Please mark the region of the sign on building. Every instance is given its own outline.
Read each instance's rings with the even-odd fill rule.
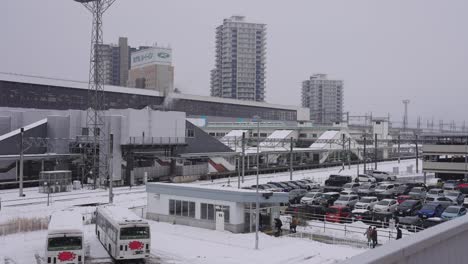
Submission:
[[[163,65],[171,65],[172,61],[172,50],[168,48],[153,47],[153,48],[146,49],[131,53],[131,68],[136,68],[154,64]]]

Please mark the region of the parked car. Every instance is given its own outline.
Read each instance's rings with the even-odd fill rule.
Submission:
[[[375,183],[377,182],[376,178],[370,175],[364,174],[359,174],[355,180],[355,182],[368,182]]]
[[[378,203],[378,198],[374,196],[363,196],[365,197],[361,197],[359,201],[355,204],[354,208],[357,209],[364,209],[371,210],[375,207],[373,206]]]
[[[359,189],[360,185],[359,183],[354,183],[350,182],[352,183],[347,183],[344,185],[343,186],[343,191],[347,190],[350,191],[357,193],[358,189]]]
[[[438,217],[434,217],[426,219],[423,222],[423,228],[426,229],[439,224],[444,222],[444,220],[442,218]]]
[[[346,206],[341,206],[335,205],[329,207],[326,214],[326,221],[333,222],[347,222],[351,216],[351,212],[350,208]]]
[[[384,199],[380,201],[374,206],[373,211],[377,213],[394,213],[396,209],[398,204],[396,200],[394,199]]]
[[[393,198],[394,196],[394,185],[385,183],[378,186],[377,186],[375,191],[376,195],[379,199],[389,198]]]
[[[301,204],[313,204],[314,200],[315,200],[319,199],[322,195],[322,193],[320,192],[307,192],[301,199]]]
[[[320,188],[320,184],[315,182],[313,182],[306,180],[300,180],[295,182],[300,182],[304,184],[309,191],[311,190],[318,189]]]
[[[411,199],[411,196],[407,195],[401,195],[397,197],[397,201],[399,205],[400,204],[407,200]]]
[[[443,206],[439,203],[426,203],[418,212],[418,216],[423,219],[434,217],[440,217],[443,211],[444,211]]]
[[[309,190],[308,186],[304,183],[299,181],[290,181],[287,183],[290,183],[294,185],[296,185],[302,189]]]
[[[409,193],[409,197],[410,196],[414,199],[418,199],[422,200],[425,199],[426,195],[426,188],[424,187],[413,187]]]
[[[354,206],[357,202],[359,199],[360,198],[356,195],[340,195],[336,201],[334,203],[335,206],[347,206],[351,208],[354,208]]]
[[[351,190],[344,190],[340,192],[340,195],[357,195],[357,193]]]
[[[363,209],[353,209],[351,213],[351,218],[353,218],[357,221],[361,221],[365,223],[368,223],[372,221],[373,219],[373,214],[371,210]]]
[[[285,212],[287,214],[289,214],[294,215],[301,218],[310,219],[314,219],[323,220],[323,215],[325,215],[327,210],[327,207],[322,206],[318,205],[298,204],[294,205],[289,205]]]
[[[419,200],[406,200],[397,206],[396,213],[395,211],[396,216],[412,216],[416,215],[418,211],[422,208],[422,202]]]
[[[404,195],[408,195],[408,194],[411,190],[413,188],[405,184],[402,184],[397,187],[395,187],[394,194],[396,196]]]
[[[444,211],[441,216],[441,218],[445,220],[449,220],[455,218],[465,215],[466,215],[467,211],[467,209],[461,206],[448,206]]]
[[[358,189],[358,195],[363,196],[371,196],[375,194],[375,190],[376,186],[374,183],[362,183]]]
[[[313,204],[320,204],[318,205],[328,206],[333,205],[333,203],[337,200],[340,195],[339,193],[335,192],[325,192],[327,193],[323,193],[321,197],[313,202],[315,203]]]
[[[271,184],[277,187],[282,189],[283,192],[288,192],[293,189],[293,188],[283,183],[277,182],[268,182],[268,184]]]
[[[423,225],[423,220],[421,219],[417,216],[407,216],[405,217],[399,217],[398,220],[398,225],[402,228],[407,230],[411,232],[414,232],[420,230]]]
[[[325,181],[325,185],[328,186],[335,186],[342,187],[344,184],[352,182],[352,176],[342,175],[333,175],[333,174],[329,176],[329,178]]]
[[[417,187],[424,187],[427,191],[427,185],[422,182],[408,182],[404,184],[412,188]]]
[[[436,188],[434,189],[430,189],[427,193],[426,197],[439,197],[444,196],[444,190]]]
[[[463,204],[464,200],[464,195],[458,191],[446,191],[445,193],[445,197],[446,197],[452,200],[452,201],[455,205],[459,205]]]
[[[444,209],[452,205],[453,205],[453,201],[446,197],[442,196],[440,197],[427,197],[425,201],[427,203],[438,203],[442,205]]]
[[[448,180],[444,182],[443,187],[444,190],[456,190],[458,185],[461,183],[460,181],[456,180]]]
[[[301,186],[293,182],[280,182],[292,188],[292,190],[297,189],[301,189]]]
[[[366,171],[366,174],[373,176],[378,181],[394,181],[396,180],[396,176],[391,174],[387,172],[374,170]]]
[[[292,204],[299,204],[301,200],[301,199],[307,192],[307,190],[303,189],[294,189],[289,192],[289,203]]]

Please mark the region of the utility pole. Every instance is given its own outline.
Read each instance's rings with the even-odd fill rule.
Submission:
[[[23,190],[23,186],[24,168],[24,128],[21,128],[20,131],[20,162],[19,181],[19,197],[23,197],[24,195]]]
[[[259,198],[259,186],[258,188],[259,182],[259,157],[260,129],[260,117],[258,116],[254,116],[254,120],[258,121],[257,122],[257,148],[256,165],[257,169],[256,170],[256,220],[255,243],[255,249],[257,249],[258,251],[259,238],[258,234],[259,230],[259,210],[260,205]]]
[[[345,154],[345,134],[342,134],[342,155],[339,156],[341,156],[342,164],[342,169],[344,172],[345,166],[345,162],[344,158]]]
[[[242,183],[244,183],[245,169],[245,132],[243,132],[242,135],[242,145],[241,143],[242,151],[242,176],[241,174],[242,178]]]
[[[366,168],[367,170],[366,165],[367,165],[366,162],[366,146],[367,142],[366,140],[366,136],[364,136],[364,147],[363,151],[364,157],[363,155],[364,162],[363,167],[363,171],[364,175],[366,172]]]
[[[408,105],[410,102],[410,100],[406,99],[402,101],[404,105],[404,111],[403,126],[403,130],[406,131],[408,126]]]
[[[416,133],[415,137],[416,151],[416,173],[419,173],[419,157],[418,142],[418,136]]]
[[[351,138],[349,138],[348,141],[348,168],[350,171],[351,167]]]
[[[400,133],[398,136],[398,163],[400,163],[400,158],[401,160],[400,155]]]
[[[375,134],[374,145],[375,145],[374,148],[375,152],[374,150],[374,160],[375,164],[374,169],[377,170],[377,162],[378,154],[377,152],[378,148],[377,150],[378,145],[378,141],[376,140],[378,140],[377,136],[379,135]]]
[[[113,162],[113,134],[111,133],[110,135],[109,148],[108,148],[110,160],[110,172],[112,173],[109,173],[109,203],[112,204],[113,202],[114,195],[113,192],[113,168],[112,164]],[[145,183],[146,185],[146,182]]]
[[[103,43],[102,17],[105,12],[116,0],[74,0],[82,4],[91,12],[93,17],[92,24],[90,64],[88,92],[88,105],[86,119],[87,137],[86,152],[88,157],[86,161],[87,168],[86,173],[93,178],[93,187],[96,189],[97,179],[106,179],[109,177],[108,158],[106,157],[107,151],[105,151],[106,139],[106,135],[104,131],[105,125],[104,113],[105,109],[104,76],[104,72],[105,68],[102,57],[100,47]]]
[[[294,140],[292,136],[290,139],[290,179],[292,182],[293,178],[293,140]]]

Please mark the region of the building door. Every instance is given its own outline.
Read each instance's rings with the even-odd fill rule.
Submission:
[[[222,211],[216,211],[216,230],[218,231],[222,231],[226,230],[224,228],[224,212]]]

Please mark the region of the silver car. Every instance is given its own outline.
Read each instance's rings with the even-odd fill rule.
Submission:
[[[444,195],[444,190],[440,189],[432,189],[428,191],[426,196],[429,197],[435,198],[439,197],[443,197]]]
[[[422,200],[425,199],[426,195],[426,189],[423,187],[413,187],[409,193],[409,197],[410,196],[414,199],[418,199]]]
[[[373,206],[378,203],[378,201],[377,197],[373,196],[364,196],[366,197],[361,197],[359,201],[356,203],[354,208],[357,209],[364,209],[371,210],[375,207]]]
[[[338,206],[347,206],[351,208],[354,208],[355,205],[358,201],[359,197],[356,195],[340,195],[338,199],[335,201],[333,205]]]

